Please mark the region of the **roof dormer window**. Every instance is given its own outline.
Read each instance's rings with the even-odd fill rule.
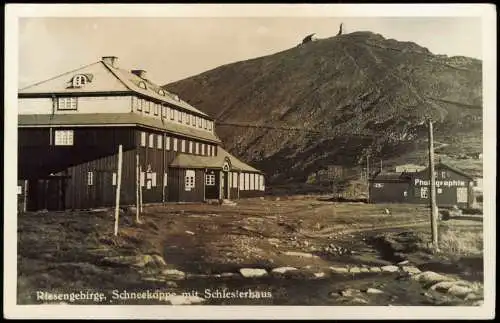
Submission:
[[[146,83],[142,81],[138,83],[138,86],[143,89],[147,89]]]
[[[75,76],[74,77],[72,81],[72,86],[76,88],[78,88],[84,86],[87,82],[87,77],[84,75],[80,74]]]
[[[161,89],[159,89],[158,94],[162,96],[165,96],[165,92]]]

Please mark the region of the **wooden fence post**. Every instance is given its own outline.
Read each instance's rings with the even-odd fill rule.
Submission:
[[[115,218],[114,235],[117,236],[118,234],[119,211],[120,199],[121,179],[122,167],[122,145],[119,145],[118,158],[117,182],[116,191],[116,197],[115,214]]]

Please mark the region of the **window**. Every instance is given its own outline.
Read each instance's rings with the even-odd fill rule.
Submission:
[[[152,173],[148,172],[146,172],[146,189],[151,189],[152,187]]]
[[[195,171],[193,170],[186,170],[185,177],[185,190],[187,191],[191,191],[191,189],[195,187]]]
[[[178,149],[178,140],[177,138],[173,138],[173,151],[177,151]]]
[[[383,183],[374,183],[374,187],[377,188],[382,188],[384,186]]]
[[[263,191],[265,190],[264,180],[264,176],[262,175],[260,175],[260,190]]]
[[[142,147],[146,147],[146,134],[145,132],[141,132],[141,145]]]
[[[196,127],[194,126],[196,126],[195,115],[191,115],[191,122],[192,126]]]
[[[209,145],[207,145],[207,155],[210,156],[211,156],[211,146]]]
[[[183,112],[181,114],[182,123],[186,123],[186,114],[187,113]]]
[[[212,123],[213,125],[212,121],[209,121],[208,124],[208,130],[210,130],[211,132],[212,128]]]
[[[167,106],[167,110],[171,120],[174,120],[174,112],[175,110],[168,107]]]
[[[161,89],[159,89],[158,92],[159,95],[164,96],[165,96],[165,92]]]
[[[468,191],[467,187],[457,187],[457,191],[456,189],[457,195],[457,203],[467,203],[468,201]]]
[[[86,84],[87,78],[85,75],[76,75],[73,79],[72,83],[73,87],[81,87]]]
[[[151,106],[152,102],[145,100],[144,99],[145,104],[145,108],[144,112],[146,113],[150,113],[151,109]]]
[[[55,133],[55,138],[54,145],[59,146],[73,146],[74,142],[73,137],[74,139],[74,135],[73,130],[56,130]]]
[[[165,148],[166,150],[170,150],[170,137],[166,137],[165,144]]]
[[[91,171],[87,172],[87,184],[88,186],[92,186],[93,184],[93,173],[94,172]]]
[[[233,188],[237,188],[238,187],[237,183],[238,185],[238,173],[234,172],[232,172],[232,186]]]
[[[212,146],[212,156],[216,156],[216,146]]]
[[[156,187],[157,179],[157,174],[154,172],[149,174],[151,174],[151,179],[152,187]]]
[[[249,174],[249,188],[250,190],[254,190],[255,186],[254,188],[254,174],[252,173],[253,174]]]
[[[162,149],[163,147],[162,135],[158,135],[157,140],[157,147],[158,149]]]
[[[207,129],[207,120],[205,119],[203,119],[203,128],[206,129]]]
[[[437,188],[437,194],[442,194],[442,188]]]
[[[448,177],[447,171],[441,171],[441,178],[445,179],[446,178]]]
[[[250,188],[250,175],[249,173],[245,173],[245,181],[244,185],[246,191],[247,190]]]
[[[205,144],[203,143],[199,146],[201,146],[200,149],[200,153],[201,155],[205,155]]]
[[[207,174],[206,177],[206,185],[209,186],[214,186],[215,184],[215,174]]]
[[[423,198],[428,198],[428,188],[426,187],[421,187],[420,193],[420,197]]]
[[[254,178],[254,190],[258,190],[259,189],[259,185],[258,180],[259,182],[259,176],[257,174],[253,174]]]
[[[141,170],[140,175],[140,186],[143,187],[145,186],[145,172],[142,172]]]
[[[198,119],[197,123],[199,128],[202,128],[202,118],[200,117],[198,117]]]
[[[149,148],[154,148],[154,134],[149,134]]]
[[[167,116],[166,107],[160,104],[161,112],[161,117],[162,119],[167,118]]]
[[[186,149],[185,144],[185,140],[182,139],[181,142],[181,152],[185,152]]]
[[[177,119],[180,124],[182,121],[182,114],[181,112],[176,110],[177,112]]]
[[[59,97],[57,103],[57,109],[60,110],[77,110],[77,97]]]
[[[239,180],[239,182],[240,190],[244,190],[245,189],[244,184],[244,173],[240,173]]]
[[[197,141],[195,144],[195,154],[199,154],[199,144]]]
[[[154,115],[158,115],[159,113],[160,105],[156,103],[152,103],[154,106]]]
[[[144,100],[140,98],[138,98],[136,99],[137,105],[137,109],[138,111],[142,111],[144,106]]]
[[[408,192],[406,191],[404,191],[403,194],[404,197],[407,197],[408,196]]]
[[[191,141],[189,141],[189,153],[192,154],[193,152],[193,142]]]
[[[112,175],[112,186],[116,186],[117,184],[117,173],[113,172]]]
[[[190,114],[186,114],[186,124],[189,125],[190,125],[191,117],[191,115]]]
[[[139,82],[138,86],[143,89],[147,89],[146,83],[142,81],[140,82]]]

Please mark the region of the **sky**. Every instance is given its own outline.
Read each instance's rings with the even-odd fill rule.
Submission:
[[[19,70],[18,84],[20,88],[97,61],[103,56],[118,56],[118,66],[128,69],[145,69],[152,82],[162,85],[204,72],[225,64],[272,54],[295,46],[308,34],[315,33],[318,38],[335,37],[340,23],[344,23],[344,33],[359,31],[370,31],[401,41],[411,41],[428,48],[433,54],[459,55],[482,59],[482,44],[481,19],[477,17],[308,17],[123,17],[32,17],[19,19],[19,36],[18,40]]]

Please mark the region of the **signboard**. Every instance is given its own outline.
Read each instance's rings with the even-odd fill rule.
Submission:
[[[465,181],[457,180],[437,180],[435,181],[436,187],[460,187],[467,186],[467,185]],[[414,180],[414,185],[417,186],[429,186],[431,182],[427,180],[423,180],[416,178]]]

